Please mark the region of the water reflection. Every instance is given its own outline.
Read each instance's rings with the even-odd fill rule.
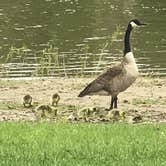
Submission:
[[[123,37],[127,22],[131,19],[136,17],[148,23],[147,27],[133,33],[132,36],[132,47],[136,57],[137,62],[142,73],[153,72],[158,75],[166,75],[166,66],[165,62],[166,42],[165,26],[166,26],[165,18],[166,2],[157,1],[153,2],[146,0],[128,0],[124,1],[116,0],[83,0],[35,0],[17,0],[16,2],[11,0],[2,0],[0,10],[0,38],[0,77],[19,77],[42,76],[47,76],[86,75],[92,75],[96,73],[100,73],[103,69],[110,65],[119,61],[122,55],[123,45]]]

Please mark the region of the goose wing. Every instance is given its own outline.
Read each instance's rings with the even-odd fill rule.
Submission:
[[[102,74],[90,83],[83,89],[78,96],[78,97],[82,97],[91,93],[97,92],[103,90],[104,90],[105,85],[108,84],[109,81],[120,74],[121,72],[122,74],[122,65],[120,65],[122,64],[118,65],[108,69],[107,71]]]

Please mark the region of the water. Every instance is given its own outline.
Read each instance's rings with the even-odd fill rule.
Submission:
[[[141,73],[152,73],[156,75],[166,75],[166,65],[165,61],[166,47],[166,35],[165,31],[166,23],[165,19],[166,13],[166,1],[157,0],[152,2],[148,0],[126,0],[124,1],[118,0],[36,0],[1,0],[0,7],[0,77],[21,77],[44,76],[70,76],[91,75],[100,73],[103,69],[120,61],[123,53],[123,38],[127,23],[130,19],[137,18],[149,25],[132,32],[131,42],[133,51]]]

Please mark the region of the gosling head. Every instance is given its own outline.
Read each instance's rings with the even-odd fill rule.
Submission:
[[[132,28],[143,26],[147,25],[146,24],[141,22],[137,19],[134,19],[130,21],[129,24],[130,24]]]
[[[32,97],[28,94],[29,95],[25,95],[23,98],[23,103],[24,107],[28,108],[32,106]]]

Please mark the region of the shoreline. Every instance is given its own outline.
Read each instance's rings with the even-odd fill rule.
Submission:
[[[77,107],[83,108],[87,107],[88,108],[96,107],[109,108],[110,102],[110,96],[88,96],[81,98],[77,97],[78,93],[91,81],[95,78],[42,78],[36,79],[32,78],[27,80],[4,80],[0,79],[0,121],[7,120],[35,120],[34,114],[28,109],[22,108],[22,99],[26,94],[30,94],[32,97],[34,102],[41,104],[49,104],[51,96],[55,93],[59,94],[61,98],[59,104],[62,105],[73,105]],[[119,105],[118,110],[125,112],[127,117],[141,115],[145,121],[150,122],[166,122],[166,77],[142,77],[140,76],[132,86],[125,91],[120,93],[118,97],[118,103]],[[11,106],[4,107],[6,103],[10,103]],[[19,106],[17,109],[17,104]]]

